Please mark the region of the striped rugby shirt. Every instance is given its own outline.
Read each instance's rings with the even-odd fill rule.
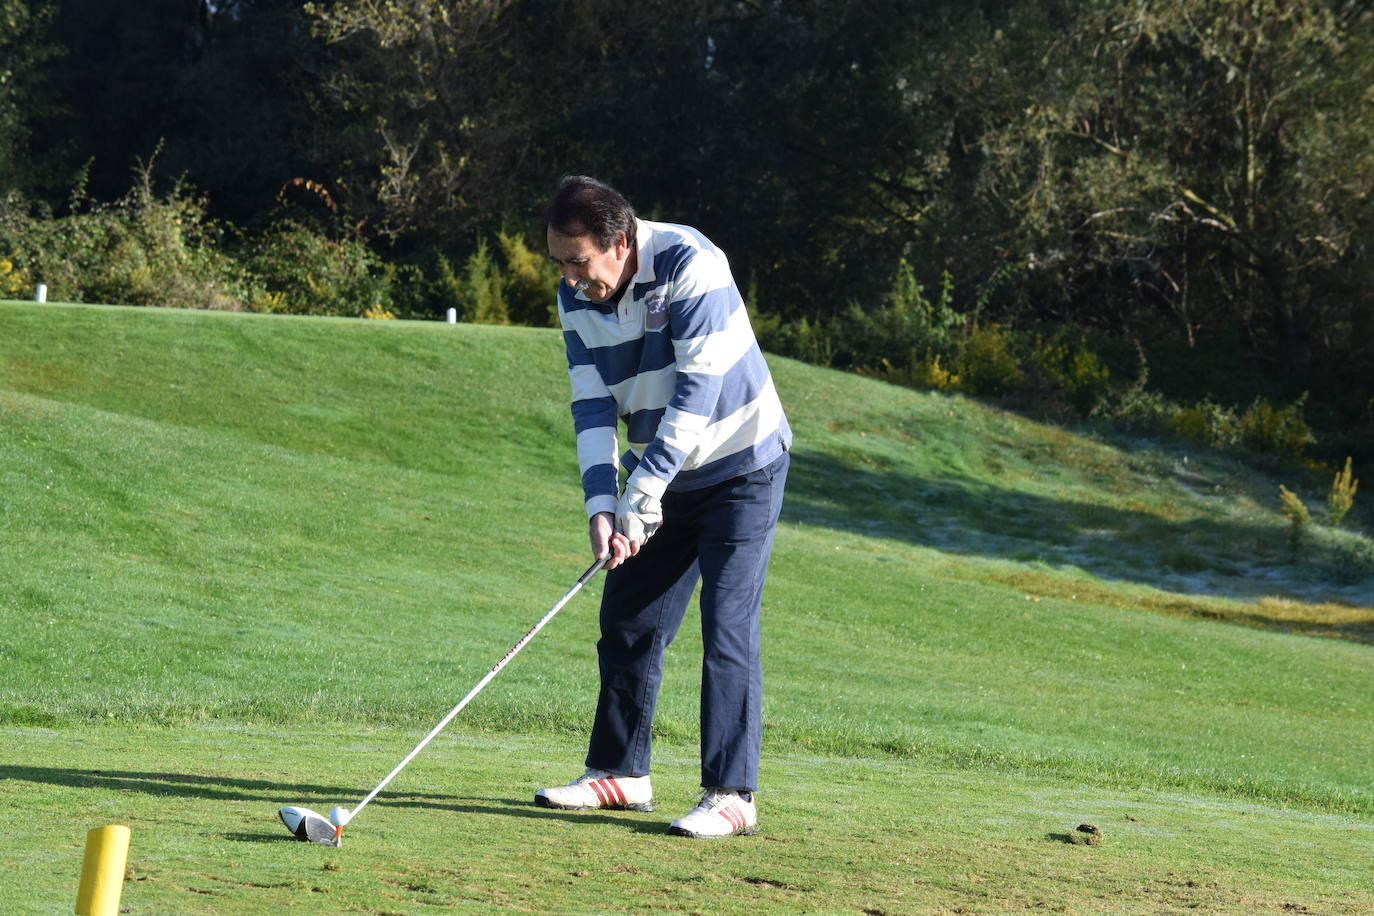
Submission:
[[[699,232],[686,226],[637,219],[637,271],[618,301],[593,302],[564,282],[559,283],[558,309],[567,351],[578,456],[588,515],[615,511],[617,502],[617,417],[624,420],[629,449],[619,459],[635,485],[657,499],[665,492],[699,489],[766,466],[791,447],[791,432],[724,254]]]

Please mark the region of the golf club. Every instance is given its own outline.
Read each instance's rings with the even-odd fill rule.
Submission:
[[[576,582],[553,606],[485,675],[469,692],[406,756],[397,766],[350,811],[340,806],[333,807],[327,819],[310,809],[298,806],[283,806],[278,813],[285,827],[298,838],[336,847],[341,845],[343,828],[428,744],[577,593],[611,559],[609,554],[591,565]]]

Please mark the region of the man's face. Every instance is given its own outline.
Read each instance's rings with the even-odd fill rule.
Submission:
[[[564,282],[581,291],[592,301],[605,302],[634,274],[634,250],[626,241],[624,233],[620,233],[615,243],[605,251],[600,250],[592,235],[565,236],[551,227],[547,231],[547,243],[550,258],[559,266]]]

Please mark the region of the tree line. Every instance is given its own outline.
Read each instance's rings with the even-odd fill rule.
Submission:
[[[988,377],[1002,347],[1012,388],[1055,374],[1080,378],[1067,399],[1080,412],[1149,395],[1236,421],[1259,404],[1299,405],[1327,458],[1374,455],[1374,252],[1374,12],[1355,0],[598,0],[142,0],[0,0],[0,186],[10,211],[55,218],[128,194],[132,170],[156,159],[153,180],[193,191],[226,243],[249,244],[290,225],[354,246],[427,293],[396,303],[405,315],[440,315],[444,297],[480,286],[489,239],[523,237],[512,262],[540,246],[531,215],[560,173],[592,173],[619,185],[646,216],[694,224],[724,246],[752,305],[780,349],[909,381],[937,382],[949,367]],[[524,305],[509,314],[541,321],[548,312]],[[899,325],[908,354],[889,346]]]

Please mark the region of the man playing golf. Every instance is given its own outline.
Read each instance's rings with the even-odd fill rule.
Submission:
[[[724,254],[694,228],[638,219],[623,195],[597,180],[580,176],[564,178],[545,211],[548,252],[563,272],[557,295],[572,387],[572,409],[592,552],[609,558],[601,608],[600,692],[583,775],[567,785],[539,790],[536,804],[559,809],[618,808],[654,810],[650,778],[651,726],[666,648],[675,636],[699,579],[704,654],[701,695],[702,796],[696,807],[670,824],[669,833],[691,837],[723,837],[753,831],[755,824],[761,732],[760,608],[766,570],[784,491],[792,435]],[[617,420],[625,422],[628,451],[618,455]],[[629,473],[622,490],[617,486],[618,463]]]

